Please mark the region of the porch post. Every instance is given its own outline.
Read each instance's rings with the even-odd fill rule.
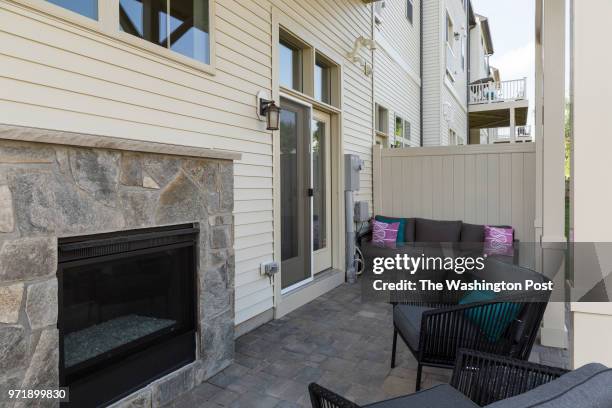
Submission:
[[[510,110],[510,143],[515,143],[516,139],[516,118],[515,109],[513,106]]]
[[[612,13],[612,3],[608,0],[592,0],[588,1],[574,0],[572,6],[573,33],[572,60],[573,65],[572,80],[573,133],[572,142],[572,180],[573,240],[582,248],[595,243],[592,254],[582,256],[582,260],[574,260],[575,274],[579,276],[581,287],[588,288],[610,274],[612,263],[609,258],[612,224],[610,209],[612,205],[612,191],[605,180],[612,171],[610,156],[612,149],[612,122],[609,117],[612,97],[612,83],[607,80],[602,81],[598,73],[612,71],[612,54],[600,50],[601,43],[594,40],[609,23],[609,17]],[[573,330],[572,353],[573,367],[579,367],[593,360],[612,367],[612,354],[609,347],[612,342],[612,303],[597,302],[572,303],[572,320]],[[590,261],[596,265],[591,268],[582,268],[583,264]]]
[[[542,252],[563,250],[562,246],[566,242],[565,231],[565,191],[564,168],[565,157],[564,138],[565,106],[565,2],[557,0],[542,0],[541,45],[541,64],[542,76],[538,79],[542,80],[542,129],[539,158],[541,162],[542,191],[540,204],[542,209],[539,213],[541,217],[541,234]],[[567,332],[565,322],[565,304],[560,302],[549,304],[544,317],[541,339],[543,345],[562,348],[567,347]],[[556,275],[555,285],[564,285],[563,265],[551,265],[541,264],[541,270]],[[556,257],[543,256],[542,261]],[[557,269],[551,272],[550,268]]]

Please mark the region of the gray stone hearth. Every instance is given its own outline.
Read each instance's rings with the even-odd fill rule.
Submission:
[[[200,225],[198,277],[199,281],[198,358],[196,362],[152,384],[119,403],[123,406],[161,406],[204,381],[232,363],[234,350],[234,267],[233,234],[233,156],[204,149],[168,148],[159,145],[116,141],[105,138],[21,128],[0,127],[0,395],[10,388],[53,388],[58,386],[58,333],[56,328],[58,312],[57,253],[57,238],[62,237],[193,222]],[[154,153],[166,150],[169,154]]]

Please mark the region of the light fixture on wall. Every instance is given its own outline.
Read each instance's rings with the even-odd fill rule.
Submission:
[[[263,92],[259,92],[257,95],[257,115],[260,120],[266,120],[266,129],[274,131],[279,129],[280,113],[280,109],[274,100],[269,99],[267,93]]]
[[[352,50],[347,54],[347,58],[354,63],[360,65],[365,75],[369,76],[373,74],[372,64],[367,61],[361,54],[361,49],[365,48],[371,51],[376,50],[376,43],[374,40],[370,39],[361,36],[356,39]]]

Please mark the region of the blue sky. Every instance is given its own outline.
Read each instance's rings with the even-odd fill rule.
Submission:
[[[491,65],[499,69],[502,80],[509,80],[527,77],[528,85],[528,95],[530,102],[529,122],[532,123],[533,114],[532,103],[535,97],[533,83],[535,64],[535,50],[534,46],[535,30],[535,0],[472,0],[474,12],[488,17],[495,52],[490,61]]]
[[[534,31],[535,9],[534,0],[472,0],[474,11],[489,18],[489,23],[491,30],[495,53],[491,58],[491,64],[499,69],[503,80],[517,79],[524,77],[533,77],[534,59]]]

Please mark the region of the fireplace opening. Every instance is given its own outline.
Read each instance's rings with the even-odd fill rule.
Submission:
[[[70,388],[70,402],[67,406],[90,407],[101,406],[120,399],[151,382],[195,360],[196,311],[195,306],[198,227],[192,224],[59,239],[58,281],[59,285],[60,385]]]

